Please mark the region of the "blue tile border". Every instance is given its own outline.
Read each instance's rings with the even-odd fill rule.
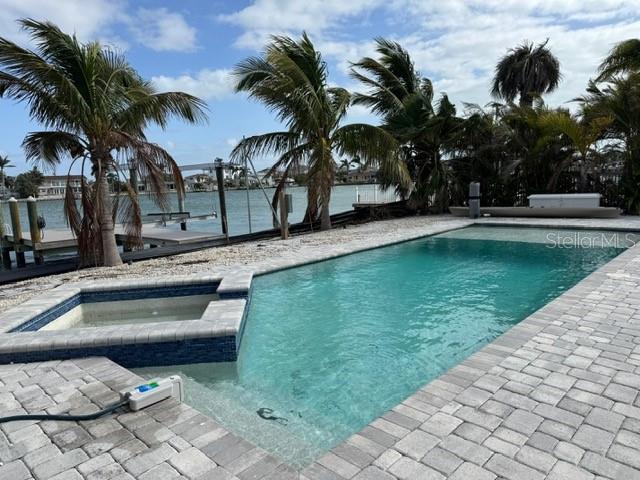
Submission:
[[[223,292],[219,293],[219,298],[224,300],[231,299],[247,299],[249,295],[247,291],[230,291],[228,292]]]
[[[107,290],[85,291],[81,292],[81,303],[93,303],[123,300],[135,300],[198,295],[215,294],[220,282],[210,282],[212,283],[181,285],[157,287],[143,287],[127,289]]]
[[[9,333],[24,332],[31,332],[39,330],[39,329],[83,303],[81,294],[77,294],[53,307],[45,312],[35,316],[26,322],[10,330]]]
[[[135,300],[174,297],[197,295],[215,294],[220,282],[209,282],[211,283],[155,287],[143,287],[126,289],[95,291],[84,291],[56,305],[45,312],[35,316],[26,322],[10,330],[9,333],[36,331],[81,304],[107,302],[112,301]],[[230,292],[233,296],[227,296],[223,298],[247,298],[247,292]]]
[[[231,362],[237,360],[237,343],[236,334],[231,336],[190,339],[180,341],[136,344],[100,346],[93,347],[9,353],[0,354],[0,364],[38,362],[52,360],[60,360],[96,356],[103,356],[125,367],[134,368],[152,366],[162,366],[195,363],[218,362]]]

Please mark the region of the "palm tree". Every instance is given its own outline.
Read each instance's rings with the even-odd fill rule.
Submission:
[[[508,173],[509,155],[506,147],[508,131],[503,121],[505,105],[493,102],[484,108],[476,104],[465,104],[466,115],[460,126],[451,138],[447,146],[454,175],[455,186],[453,192],[456,204],[461,204],[468,199],[468,184],[473,181],[481,183],[482,205],[493,206],[509,205],[513,202],[512,179]]]
[[[413,206],[420,209],[429,207],[434,199],[443,198],[444,192],[448,187],[448,168],[442,161],[442,147],[457,122],[455,118],[455,108],[444,94],[434,108],[433,101],[434,95],[431,81],[417,71],[409,54],[399,43],[378,37],[376,49],[379,55],[378,59],[366,57],[353,64],[351,72],[352,77],[359,81],[367,88],[367,92],[354,94],[354,103],[366,106],[382,117],[382,128],[389,132],[400,143],[404,167],[409,171],[414,187],[411,193],[410,200]],[[409,192],[392,179],[395,171],[389,173],[382,169],[378,175],[384,188],[394,185],[399,193],[403,195]]]
[[[357,169],[358,172],[361,172],[363,167],[364,166],[362,161],[359,156],[355,155],[351,160],[351,165],[355,165]]]
[[[520,107],[531,107],[534,98],[553,91],[557,88],[561,79],[560,64],[558,60],[547,47],[548,40],[534,47],[533,43],[525,42],[509,51],[497,64],[491,92],[493,96],[512,103],[518,95]]]
[[[338,169],[340,170],[344,170],[347,177],[350,171],[350,168],[353,163],[354,162],[350,159],[346,159],[346,158],[340,161]]]
[[[614,76],[627,73],[640,72],[640,39],[630,39],[619,43],[613,48],[604,60],[599,67],[599,72],[598,81],[606,81],[612,79]]]
[[[593,121],[599,118],[608,117],[612,120],[607,129],[605,137],[621,147],[623,160],[620,188],[625,209],[630,214],[640,214],[640,156],[640,73],[631,73],[625,76],[613,76],[606,85],[602,87],[592,81],[588,86],[586,95],[576,99],[581,105],[581,114],[588,121]]]
[[[0,199],[3,197],[5,189],[5,169],[14,167],[14,166],[6,155],[4,157],[0,156]]]
[[[125,167],[151,183],[156,203],[163,209],[168,207],[164,174],[169,171],[173,176],[179,194],[185,194],[182,176],[173,158],[162,148],[146,139],[143,129],[154,123],[164,128],[172,116],[191,122],[205,121],[204,103],[195,97],[179,92],[158,93],[151,84],[139,75],[121,54],[94,42],[81,43],[51,23],[25,19],[19,22],[31,37],[36,50],[25,49],[5,38],[0,38],[0,96],[27,102],[31,119],[41,123],[46,130],[28,133],[22,144],[27,158],[53,169],[64,158],[72,158],[70,169],[78,163],[83,174],[87,168],[96,180],[92,184],[84,181],[81,186],[82,214],[77,207],[72,188],[68,186],[65,201],[65,213],[70,226],[78,238],[79,252],[84,261],[109,266],[121,264],[114,232],[114,219],[120,214],[130,243],[138,247],[141,242],[141,214],[136,191],[128,186],[123,202],[111,200],[107,179],[109,173],[123,174]]]
[[[567,165],[567,160],[571,154],[569,141],[564,137],[559,135],[546,137],[547,142],[541,142],[547,133],[542,125],[541,118],[553,111],[538,98],[531,107],[523,107],[512,105],[504,113],[502,117],[507,161],[503,172],[510,176],[514,184],[513,189],[515,204],[522,204],[529,194],[552,192],[556,191],[558,176],[563,167]]]
[[[248,58],[237,65],[234,71],[237,92],[248,92],[249,96],[265,104],[285,126],[285,130],[245,138],[232,150],[231,161],[244,161],[245,156],[270,154],[279,156],[267,175],[272,175],[279,171],[283,173],[274,195],[273,205],[277,207],[277,197],[288,176],[302,164],[308,164],[307,209],[305,219],[313,221],[320,217],[322,230],[331,228],[329,205],[336,169],[333,155],[358,156],[365,162],[379,164],[383,169],[396,162],[397,145],[393,137],[380,128],[366,124],[341,124],[353,97],[346,89],[328,86],[327,66],[307,35],[303,33],[302,38],[297,41],[285,36],[273,36],[262,56]],[[408,183],[406,172],[400,170],[398,181]]]
[[[581,191],[585,192],[588,186],[588,174],[594,171],[595,160],[600,156],[595,144],[602,139],[605,131],[612,122],[612,118],[605,116],[595,118],[590,121],[577,118],[565,110],[555,110],[542,115],[539,120],[541,126],[546,133],[540,140],[541,144],[554,141],[558,135],[565,136],[575,150],[580,178],[579,187]],[[576,160],[572,154],[567,158],[571,164]],[[558,169],[558,173],[566,169],[564,165]]]

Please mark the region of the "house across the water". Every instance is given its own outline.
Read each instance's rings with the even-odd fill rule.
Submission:
[[[67,185],[69,185],[75,196],[81,196],[81,185],[84,177],[80,175],[72,175],[68,176],[64,175],[55,176],[44,176],[42,184],[38,188],[38,197],[43,199],[52,198],[63,198],[66,194]]]

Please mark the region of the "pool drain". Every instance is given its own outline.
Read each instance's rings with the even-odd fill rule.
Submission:
[[[256,413],[263,419],[271,421],[274,421],[283,425],[288,425],[288,419],[281,417],[273,415],[273,410],[270,408],[264,407],[257,410]]]

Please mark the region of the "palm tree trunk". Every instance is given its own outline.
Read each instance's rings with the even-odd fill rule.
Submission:
[[[580,167],[580,187],[581,193],[586,193],[587,183],[587,172],[586,155],[582,155],[582,157]]]
[[[106,176],[106,172],[102,172],[98,179],[99,213],[99,221],[100,235],[102,243],[103,263],[104,266],[117,266],[122,264],[122,260],[119,253],[116,241],[114,228],[112,200],[109,193],[109,188]]]
[[[330,217],[329,202],[327,201],[325,205],[324,201],[321,208],[321,230],[328,230],[332,228],[331,220]]]
[[[521,92],[519,102],[519,106],[525,108],[531,108],[533,105],[533,99],[530,94],[522,93]]]

